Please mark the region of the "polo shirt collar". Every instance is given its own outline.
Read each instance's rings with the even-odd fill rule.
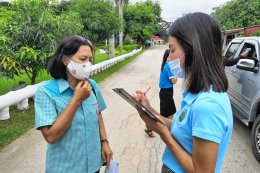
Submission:
[[[187,103],[189,105],[190,105],[197,99],[200,94],[201,93],[195,94],[193,94],[186,91],[184,91],[183,96],[183,101]]]
[[[190,105],[198,98],[201,93],[201,92],[197,94],[193,94],[189,92],[185,91],[184,91],[182,95],[183,97],[183,101],[187,103],[189,105]],[[212,91],[213,87],[213,85],[210,85],[210,90],[208,92]]]
[[[59,88],[59,92],[62,93],[69,88],[70,88],[70,86],[68,82],[66,80],[62,79],[58,79],[57,81]]]

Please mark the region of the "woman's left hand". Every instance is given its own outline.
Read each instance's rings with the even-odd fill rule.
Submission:
[[[147,115],[143,113],[143,111],[138,108],[137,109],[141,117],[145,123],[147,128],[159,134],[160,136],[165,135],[169,133],[170,133],[167,127],[167,126],[164,125],[154,120],[153,120],[147,116]],[[157,118],[161,120],[163,122],[165,121],[160,117],[158,115]]]
[[[167,126],[164,125],[160,123],[155,121],[150,118],[145,114],[144,114],[142,110],[137,107],[138,108],[136,108],[139,113],[141,118],[142,118],[145,123],[147,128],[157,133],[161,136],[162,135],[166,135],[164,134],[170,133],[167,127]],[[148,101],[148,104],[147,104],[147,100],[148,100],[144,95],[137,91],[135,95],[135,98],[142,104],[146,107],[146,108],[149,107],[150,111],[151,111],[151,109],[150,105]],[[159,116],[156,117],[163,122],[165,121]],[[146,106],[148,105],[150,106]]]
[[[106,162],[106,167],[108,168],[110,165],[110,160],[114,159],[113,158],[113,153],[108,143],[106,142],[105,142],[100,145],[102,145],[101,152],[103,160]]]

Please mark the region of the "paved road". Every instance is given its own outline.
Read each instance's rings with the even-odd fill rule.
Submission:
[[[148,50],[138,58],[124,68],[101,83],[100,86],[108,106],[108,107],[103,113],[110,141],[114,154],[114,158],[120,162],[120,173],[159,173],[161,166],[161,157],[165,146],[160,140],[158,136],[152,139],[148,138],[144,132],[144,124],[137,115],[136,110],[131,107],[110,89],[117,87],[124,87],[128,92],[133,92],[137,89],[145,89],[149,86],[153,86],[147,95],[151,98],[151,103],[157,110],[159,105],[158,92],[158,82],[161,60],[165,47],[160,46]],[[32,129],[27,134],[15,141],[0,152],[0,173],[39,173],[44,172],[44,167],[46,144],[43,139],[40,132]],[[234,130],[229,150],[224,163],[222,172],[227,173],[260,173],[260,165],[253,156],[250,143],[250,131],[241,123],[235,119]],[[175,99],[178,108],[181,100],[181,80],[179,80],[175,90]]]

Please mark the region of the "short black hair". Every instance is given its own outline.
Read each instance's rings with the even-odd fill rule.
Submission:
[[[176,20],[171,26],[169,31],[169,35],[176,38],[178,42],[184,50],[185,54],[185,70],[187,85],[186,89],[188,92],[196,94],[203,91],[207,91],[210,89],[210,85],[214,85],[213,86],[214,91],[219,92],[226,92],[228,88],[228,81],[225,72],[223,62],[222,51],[222,47],[221,32],[219,26],[215,20],[210,16],[203,13],[198,12],[196,13],[188,14]]]
[[[70,36],[62,40],[59,45],[55,52],[54,56],[49,60],[48,65],[48,70],[52,77],[56,79],[62,79],[60,78],[67,80],[66,66],[64,65],[63,60],[64,56],[69,57],[70,57],[76,53],[82,45],[84,45],[89,46],[92,52],[93,52],[93,46],[91,42],[87,39],[77,35],[73,36]]]

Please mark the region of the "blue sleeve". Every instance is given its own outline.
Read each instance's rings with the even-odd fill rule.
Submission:
[[[228,125],[227,116],[221,105],[220,105],[212,99],[208,98],[203,98],[205,99],[199,100],[193,104],[192,109],[192,136],[194,136],[202,139],[211,141],[216,143],[220,143],[225,134],[227,130]]]
[[[165,67],[167,72],[168,78],[169,79],[175,77],[175,76],[172,72],[167,62],[165,65]]]
[[[94,80],[90,79],[89,81],[90,81],[92,85],[94,90],[95,90],[96,93],[96,97],[99,109],[100,112],[106,109],[106,107],[107,107],[104,99],[100,90],[98,86]]]
[[[53,124],[57,117],[57,113],[56,110],[55,105],[42,86],[39,86],[37,89],[35,96],[35,104],[34,102],[35,108],[35,125],[37,130],[41,129],[39,128],[45,126],[49,126]]]

